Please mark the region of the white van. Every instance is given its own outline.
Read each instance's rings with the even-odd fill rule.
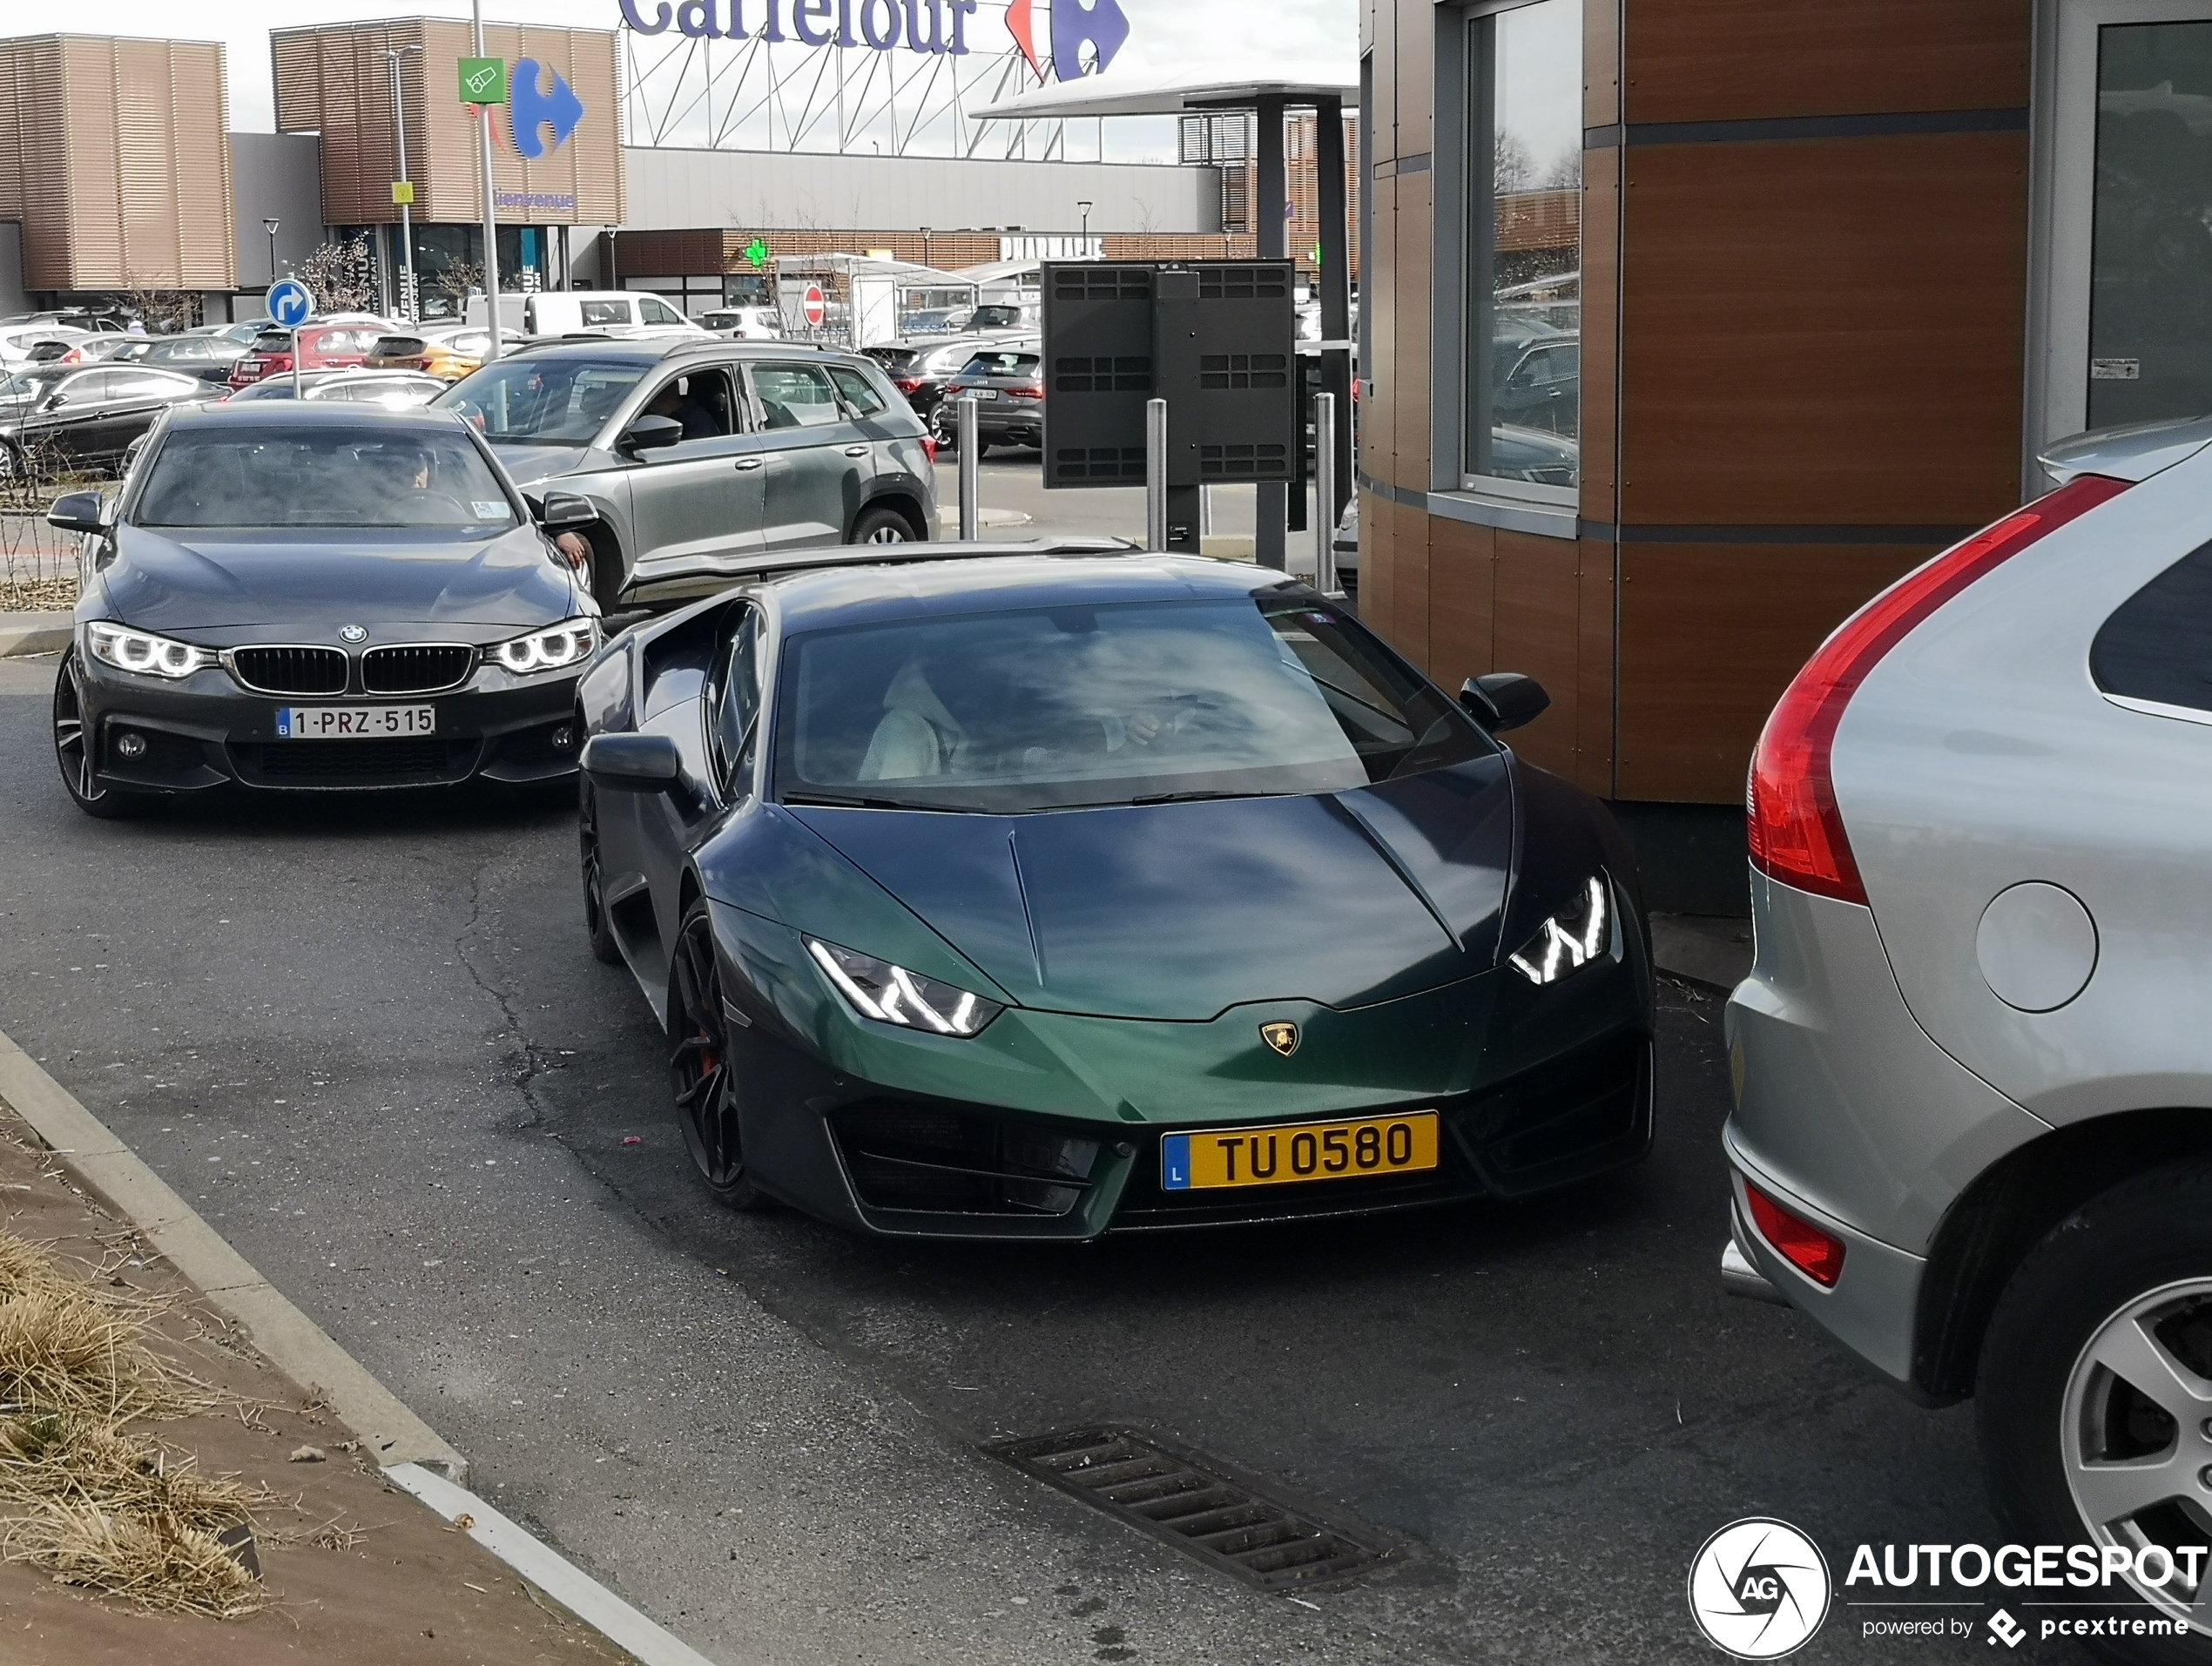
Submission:
[[[711,334],[659,295],[638,291],[569,291],[500,295],[502,326],[527,335],[545,336],[590,331],[623,338],[685,336],[705,338]],[[468,300],[468,320],[479,324],[488,320],[483,296],[475,294]]]

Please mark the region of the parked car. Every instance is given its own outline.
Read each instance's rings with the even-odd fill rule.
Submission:
[[[62,353],[91,338],[93,333],[60,325],[31,322],[0,327],[0,368],[18,368],[34,361],[33,354],[54,342],[62,343]]]
[[[433,325],[407,328],[381,336],[370,347],[362,362],[368,368],[418,371],[448,382],[456,381],[479,368],[490,350],[489,328],[481,326]]]
[[[132,442],[171,407],[210,397],[208,386],[194,378],[152,368],[68,367],[54,366],[27,367],[0,384],[0,475],[14,475],[43,461],[62,468],[96,468],[118,462]]]
[[[510,473],[533,492],[558,489],[589,499],[601,516],[590,531],[597,592],[609,609],[626,590],[710,574],[745,572],[758,556],[821,543],[902,542],[933,537],[938,519],[931,444],[873,361],[853,355],[711,339],[706,341],[548,341],[528,346],[463,379],[435,402],[462,415],[485,436]]]
[[[212,324],[196,327],[185,333],[188,334],[212,336],[233,342],[243,348],[249,348],[253,341],[262,332],[273,327],[274,320],[266,317],[223,324]]]
[[[1245,564],[1135,555],[1098,541],[914,550],[872,570],[878,552],[793,552],[785,570],[625,633],[584,678],[584,915],[594,954],[627,965],[670,1040],[678,1121],[708,1190],[734,1208],[780,1202],[879,1236],[1082,1239],[1120,1231],[1358,1214],[1569,1185],[1641,1159],[1651,1139],[1652,973],[1634,866],[1623,838],[1598,801],[1517,759],[1494,737],[1544,709],[1542,691],[1510,673],[1472,683],[1457,701],[1311,588]]]
[[[242,388],[269,376],[287,374],[294,368],[295,352],[300,371],[354,368],[361,365],[376,341],[392,329],[381,321],[350,322],[311,322],[294,332],[280,328],[266,330],[255,339],[252,349],[233,363],[227,380],[233,388]]]
[[[229,403],[178,410],[145,442],[111,513],[93,492],[57,498],[49,521],[91,541],[73,644],[63,654],[54,692],[53,739],[64,783],[80,809],[103,818],[229,785],[271,790],[338,790],[457,784],[478,777],[522,785],[559,780],[576,767],[576,678],[601,641],[597,609],[548,535],[587,507],[550,496],[537,512],[508,482],[482,440],[446,415],[339,405]]]
[[[1579,335],[1566,335],[1555,340],[1536,340],[1521,352],[1494,392],[1494,414],[1498,422],[1524,429],[1544,430],[1572,436],[1578,433],[1580,411]]]
[[[152,338],[112,333],[94,334],[54,354],[49,361],[73,367],[111,361],[134,343],[145,343]]]
[[[978,455],[987,453],[994,444],[1042,447],[1045,388],[1042,374],[1041,342],[1031,341],[998,345],[973,353],[964,368],[945,384],[942,396],[932,415],[933,430],[941,446],[957,443],[957,401],[972,394],[977,401]]]
[[[97,347],[105,351],[95,358],[108,364],[140,364],[194,376],[204,382],[226,386],[231,366],[246,352],[241,345],[221,337],[184,334],[156,337],[97,337],[76,349],[80,352]],[[62,363],[72,363],[72,355],[64,355]]]
[[[2055,447],[2043,465],[2062,485],[1899,579],[1834,631],[1783,694],[1757,746],[1749,798],[1756,963],[1727,1008],[1737,1102],[1724,1139],[1735,1184],[1725,1278],[1746,1293],[1781,1294],[1851,1352],[1923,1404],[1973,1399],[1988,1482],[2005,1533],[2027,1544],[2095,1545],[2126,1565],[2114,1608],[2182,1621],[2189,1636],[2105,1643],[2107,1658],[2157,1663],[2203,1659],[2209,1629],[2199,1584],[2212,1532],[2206,1508],[2212,1420],[2212,1041],[2201,996],[2212,961],[2212,809],[2204,784],[2212,775],[2212,422],[2114,429]],[[2170,1578],[2137,1553],[2164,1546]]]
[[[981,346],[1035,339],[1035,331],[994,332],[981,338],[970,334],[939,334],[907,338],[862,350],[886,368],[894,383],[918,415],[928,422],[943,396],[946,384],[961,373]]]
[[[732,340],[776,340],[782,335],[781,314],[772,306],[742,306],[714,309],[703,314],[698,321],[710,332]]]
[[[381,405],[395,408],[412,408],[426,406],[446,390],[448,383],[419,373],[380,371],[361,368],[304,373],[298,378],[297,395],[291,374],[273,376],[224,396],[224,402],[292,400],[295,396],[307,401],[337,401]]]
[[[703,338],[709,333],[685,315],[679,307],[658,295],[641,291],[543,291],[526,295],[502,294],[499,301],[503,328],[525,337],[548,337],[589,331],[624,339]],[[489,314],[482,294],[470,297],[465,309],[466,320],[482,329],[488,327]]]

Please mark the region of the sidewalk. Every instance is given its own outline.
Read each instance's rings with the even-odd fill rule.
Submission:
[[[134,1231],[95,1209],[14,1115],[0,1111],[0,1234],[47,1249],[57,1268],[105,1303],[157,1302],[144,1343],[155,1358],[205,1386],[188,1397],[205,1405],[182,1417],[132,1420],[120,1432],[159,1447],[165,1472],[188,1462],[209,1480],[230,1478],[251,1493],[252,1547],[260,1579],[236,1582],[233,1602],[259,1610],[237,1620],[159,1612],[92,1588],[88,1574],[0,1559],[0,1658],[12,1666],[257,1666],[307,1662],[341,1666],[604,1666],[630,1657],[559,1614],[494,1557],[411,1497],[388,1484],[316,1398],[260,1359]],[[42,1419],[38,1394],[11,1375],[28,1298],[0,1282],[0,1464]],[[0,1490],[0,1548],[12,1559],[30,1550],[32,1509]],[[128,1518],[111,1504],[106,1521]]]

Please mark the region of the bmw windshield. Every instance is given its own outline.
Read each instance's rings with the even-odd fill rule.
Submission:
[[[1396,664],[1341,612],[1309,594],[1279,593],[1248,598],[1085,605],[992,612],[806,633],[792,638],[781,680],[775,785],[783,801],[992,813],[1345,790],[1486,754],[1491,744],[1456,706]]]
[[[162,444],[129,519],[134,525],[156,528],[293,528],[443,529],[458,537],[482,538],[516,525],[517,517],[504,489],[479,449],[460,431],[318,425],[313,427],[222,428],[175,432]]]
[[[496,361],[471,374],[435,401],[436,408],[458,411],[489,440],[497,443],[576,446],[589,445],[649,367],[637,360],[524,356]]]

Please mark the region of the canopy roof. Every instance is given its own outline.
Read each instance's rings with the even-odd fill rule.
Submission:
[[[1263,98],[1280,98],[1291,106],[1312,105],[1320,98],[1336,99],[1347,108],[1357,106],[1359,91],[1356,65],[1346,63],[1285,65],[1274,75],[1235,80],[1171,74],[1152,78],[1089,76],[1076,81],[1049,83],[971,112],[975,118],[1028,119],[1055,118],[1177,115],[1216,110],[1252,108]]]

